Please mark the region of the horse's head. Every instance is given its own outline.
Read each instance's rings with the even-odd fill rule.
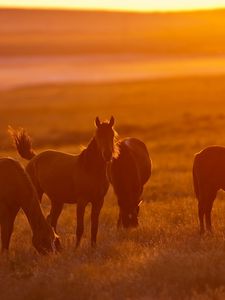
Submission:
[[[128,209],[129,208],[122,208],[120,211],[121,218],[122,224],[124,228],[133,228],[138,227],[139,223],[138,222],[139,207],[141,203],[141,201],[137,204],[136,204]]]
[[[53,228],[48,224],[47,225],[46,230],[43,230],[43,229],[33,235],[32,241],[33,245],[39,253],[44,255],[53,252],[55,252],[55,242],[58,237]]]
[[[95,121],[96,129],[95,138],[98,148],[100,151],[105,162],[107,162],[111,161],[113,155],[115,150],[114,140],[115,138],[115,132],[113,128],[114,122],[114,117],[111,117],[110,121],[108,122],[100,122],[99,118],[97,116]]]

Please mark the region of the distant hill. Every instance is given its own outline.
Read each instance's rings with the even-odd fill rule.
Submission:
[[[0,14],[0,55],[65,55],[97,53],[139,53],[154,55],[180,55],[184,56],[189,55],[219,55],[225,53],[225,10],[191,12],[169,13],[151,13],[147,14],[135,13],[113,12],[77,11],[26,10],[1,9]]]

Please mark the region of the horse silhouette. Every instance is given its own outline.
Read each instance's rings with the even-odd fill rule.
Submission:
[[[42,254],[53,251],[54,249],[55,234],[53,230],[46,220],[42,212],[36,191],[29,177],[21,165],[16,160],[9,158],[0,158],[0,218],[2,251],[5,251],[9,249],[10,240],[13,229],[14,221],[20,208],[22,208],[28,220],[33,232],[33,236],[32,241],[35,248]]]
[[[57,221],[63,207],[63,203],[77,203],[77,223],[76,238],[77,236],[76,246],[79,246],[84,229],[84,215],[86,206],[90,201],[92,205],[91,216],[91,245],[95,246],[98,228],[99,216],[109,185],[108,179],[106,173],[106,166],[116,152],[115,139],[116,134],[113,128],[114,120],[112,116],[109,122],[100,122],[98,116],[95,121],[96,129],[94,136],[89,143],[87,147],[78,155],[74,155],[58,151],[48,150],[36,155],[32,148],[31,140],[24,129],[17,131],[11,129],[10,132],[14,139],[19,154],[25,159],[30,160],[26,168],[41,200],[43,193],[47,194],[51,201],[51,211],[47,218],[50,223],[56,231]],[[60,243],[58,239],[57,248],[60,249]]]
[[[134,227],[138,226],[138,220],[139,206],[141,202],[141,197],[143,190],[143,185],[147,182],[151,175],[151,161],[148,152],[147,148],[143,142],[135,138],[127,138],[123,140],[118,142],[118,156],[113,158],[111,163],[107,170],[110,181],[111,182],[118,200],[119,210],[120,208],[118,223],[118,228],[122,225],[126,228],[130,227]]]
[[[204,216],[205,218],[206,228],[210,233],[212,230],[211,217],[211,213],[214,201],[216,197],[218,190],[222,189],[225,190],[225,147],[217,146],[210,146],[195,155],[193,166],[193,181],[195,193],[198,200],[198,211],[200,226],[200,232],[202,235],[205,231]]]

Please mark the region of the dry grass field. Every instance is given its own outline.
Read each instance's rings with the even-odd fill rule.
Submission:
[[[37,255],[31,244],[31,234],[27,221],[21,211],[16,221],[9,257],[0,257],[0,300],[81,299],[225,299],[225,206],[224,195],[220,193],[213,210],[214,235],[200,238],[198,230],[197,207],[192,187],[192,163],[194,153],[211,144],[225,144],[225,77],[177,78],[142,82],[89,85],[78,85],[74,84],[27,87],[0,92],[0,113],[1,142],[0,151],[3,156],[9,155],[18,158],[16,151],[12,147],[6,132],[7,124],[26,127],[33,138],[34,147],[38,151],[48,148],[60,149],[77,154],[81,145],[85,145],[91,137],[94,129],[93,121],[96,115],[106,119],[113,114],[116,120],[115,127],[121,137],[132,136],[140,138],[147,144],[153,163],[153,174],[144,191],[144,201],[140,213],[140,227],[134,230],[117,230],[116,225],[118,210],[116,200],[112,190],[108,192],[101,214],[97,249],[90,249],[90,236],[89,209],[87,210],[85,232],[80,249],[75,250],[74,243],[75,221],[75,205],[66,205],[59,221],[59,232],[61,236],[64,250],[61,254],[44,257]],[[45,198],[42,205],[46,215],[49,210],[49,201]]]

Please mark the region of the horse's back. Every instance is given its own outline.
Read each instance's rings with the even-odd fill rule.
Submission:
[[[4,173],[4,171],[6,171],[10,169],[17,169],[19,165],[19,168],[23,168],[18,161],[10,157],[3,157],[1,158],[0,159],[0,174]]]
[[[75,167],[77,156],[70,154],[58,151],[51,150],[47,150],[37,155],[31,159],[27,166],[27,170],[31,177],[36,187],[40,188],[50,197],[65,199],[65,202],[72,202],[73,182]]]
[[[29,177],[28,176],[21,164],[17,161],[11,158],[6,157],[8,158],[1,158],[0,161],[0,199],[4,199],[4,200],[8,199],[11,201],[15,201],[33,195],[33,187]]]
[[[47,162],[52,164],[53,163],[62,164],[71,163],[74,159],[75,155],[64,152],[52,150],[47,150],[38,154],[31,159],[28,164],[36,163],[38,160],[38,164],[44,163],[45,164]]]
[[[146,147],[144,143],[137,139],[133,138],[126,138],[119,143],[119,153],[118,157],[113,159],[111,166],[110,174],[110,178],[115,190],[119,192],[128,190],[132,187],[142,191],[142,186],[146,183],[149,178],[151,174],[151,161]]]
[[[42,152],[31,159],[27,165],[27,169],[29,172],[33,169],[35,168],[36,174],[42,175],[41,176],[41,177],[46,175],[47,176],[51,174],[51,178],[60,174],[60,178],[61,177],[65,174],[71,173],[69,172],[73,170],[73,166],[75,162],[76,158],[74,155],[58,151],[51,150],[47,150]]]
[[[20,163],[12,158],[8,157],[4,158],[0,158],[0,185],[1,187],[6,185],[9,184],[16,184],[16,182],[21,181],[23,181],[23,178],[25,170],[24,169]]]
[[[122,144],[126,145],[127,149],[129,150],[132,155],[132,159],[134,160],[138,170],[141,177],[141,183],[144,184],[147,182],[151,175],[151,160],[146,146],[143,142],[138,139],[134,138],[127,138],[122,141]]]
[[[211,146],[204,149],[195,155],[193,167],[193,176],[198,180],[198,184],[207,188],[213,188],[218,190],[219,188],[225,189],[225,147],[219,146]]]
[[[204,149],[195,155],[194,161],[194,165],[196,169],[200,172],[201,171],[206,173],[211,172],[216,173],[222,171],[225,167],[225,147],[219,146],[211,146]]]

